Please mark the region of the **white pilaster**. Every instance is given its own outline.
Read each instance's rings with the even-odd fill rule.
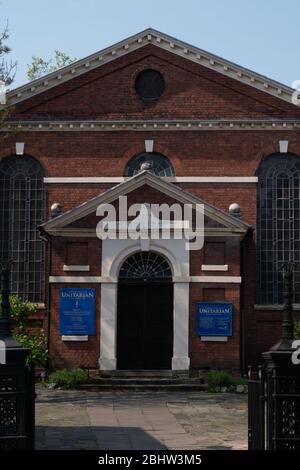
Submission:
[[[189,283],[180,283],[174,282],[174,340],[172,364],[172,370],[188,370],[190,365],[189,352]]]
[[[101,320],[100,343],[100,354],[99,365],[101,370],[116,370],[116,328],[117,294],[117,283],[105,283],[101,285]]]
[[[118,275],[120,267],[126,257],[135,252],[139,251],[141,248],[140,244],[133,240],[111,240],[107,239],[102,241],[102,275],[101,279],[111,279],[115,282],[106,281],[101,284],[100,340],[100,354],[99,365],[101,370],[115,370],[117,365],[116,354],[117,319],[117,303]],[[174,340],[173,347],[172,370],[188,370],[190,365],[189,350],[189,252],[185,250],[185,240],[150,240],[148,250],[153,250],[160,253],[166,257],[172,267],[174,283],[174,306],[173,317],[174,329],[173,334]]]

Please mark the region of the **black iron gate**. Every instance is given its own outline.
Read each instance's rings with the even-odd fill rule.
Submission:
[[[273,368],[264,367],[256,368],[249,367],[248,435],[248,446],[249,450],[300,450],[300,365],[287,367],[282,364]]]
[[[282,331],[281,340],[267,352],[263,354],[264,365],[258,368],[249,367],[248,430],[248,446],[250,450],[300,450],[300,364],[295,363],[299,361],[292,360],[295,347],[293,337],[293,270],[295,263],[288,262],[283,265],[284,297]]]
[[[30,350],[24,348],[12,337],[10,321],[9,286],[9,269],[2,269],[1,276],[2,297],[1,301],[0,318],[0,429],[0,450],[10,450],[15,449],[30,450],[34,449],[34,422],[35,392],[34,369],[27,366],[26,360]]]
[[[34,416],[35,402],[34,379],[34,370],[27,367],[23,364],[0,366],[0,450],[25,449],[29,450],[34,448]]]
[[[266,399],[265,394],[265,382],[262,376],[264,372],[264,368],[256,368],[250,367],[249,370],[248,395],[248,406],[249,410],[248,415],[248,446],[249,450],[261,450],[265,448],[265,403]]]

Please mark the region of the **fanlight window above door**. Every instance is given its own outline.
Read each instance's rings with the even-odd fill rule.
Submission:
[[[169,264],[167,260],[162,256],[156,253],[150,252],[138,252],[126,259],[122,266],[120,270],[119,277],[121,279],[138,279],[142,280],[159,279],[163,279],[172,278],[172,272]]]

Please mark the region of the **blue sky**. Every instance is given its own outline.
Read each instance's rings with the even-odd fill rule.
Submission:
[[[300,78],[300,0],[220,0],[58,0],[0,0],[0,23],[2,27],[8,18],[10,33],[9,44],[12,48],[11,58],[18,61],[18,69],[14,87],[27,82],[26,70],[33,54],[47,59],[52,56],[54,50],[59,49],[79,59],[110,45],[148,27],[154,28],[253,70],[288,85]]]

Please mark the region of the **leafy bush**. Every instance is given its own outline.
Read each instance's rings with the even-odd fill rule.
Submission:
[[[232,379],[229,373],[228,373],[224,371],[212,370],[204,374],[204,379],[207,384],[208,384],[209,390],[213,390],[217,387],[228,386],[231,384]]]
[[[205,373],[203,378],[208,385],[209,391],[214,391],[222,387],[228,387],[232,386],[235,387],[238,385],[248,385],[248,377],[233,377],[225,371],[213,370]]]
[[[30,353],[26,360],[28,365],[34,365],[38,367],[44,367],[48,357],[47,340],[44,330],[40,329],[36,332],[30,331],[28,323],[29,315],[33,313],[36,309],[36,305],[26,301],[22,301],[17,295],[10,295],[10,316],[12,320],[12,333],[22,346],[29,349]],[[2,299],[0,295],[0,314],[1,312]]]
[[[13,325],[18,328],[26,328],[28,323],[28,319],[29,315],[36,311],[36,305],[27,301],[22,301],[19,297],[15,295],[10,295],[10,316],[13,322]],[[1,295],[0,297],[0,303],[1,301]],[[1,312],[1,305],[0,310]]]
[[[27,365],[34,365],[40,367],[44,367],[48,358],[48,351],[46,345],[47,343],[46,336],[42,330],[36,333],[21,332],[14,335],[15,337],[23,347],[27,348],[31,351],[27,359]]]
[[[231,385],[248,385],[248,379],[247,377],[237,378],[236,379],[235,377],[231,379]]]
[[[300,340],[300,321],[296,322],[295,321],[294,328],[294,339]]]
[[[79,368],[77,369],[65,369],[57,370],[53,372],[49,375],[48,382],[51,383],[55,383],[59,387],[66,389],[70,389],[76,386],[87,382],[88,378],[88,372],[85,370]]]

